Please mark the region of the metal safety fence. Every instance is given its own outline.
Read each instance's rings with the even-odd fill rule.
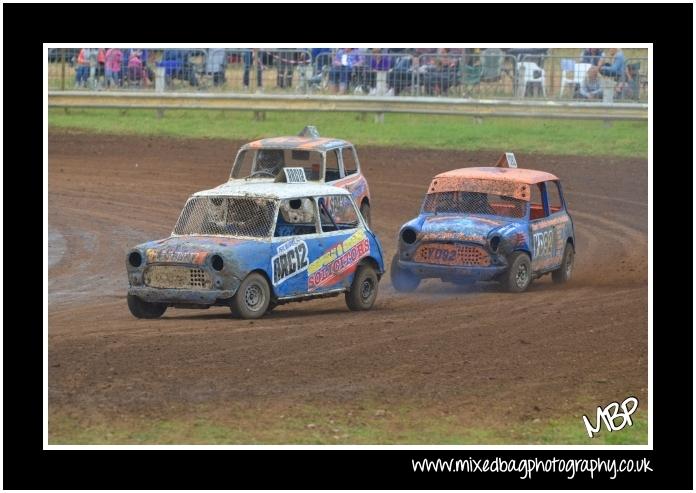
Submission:
[[[573,54],[556,54],[550,49],[382,49],[228,49],[220,48],[198,49],[139,49],[105,48],[49,49],[49,90],[191,92],[262,93],[267,94],[443,97],[594,101],[648,102],[648,61],[646,53],[637,52],[642,56],[625,55],[620,51],[592,49],[578,50]]]

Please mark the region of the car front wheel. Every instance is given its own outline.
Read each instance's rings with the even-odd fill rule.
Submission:
[[[246,277],[240,285],[233,299],[231,309],[234,314],[246,319],[254,319],[259,318],[265,314],[271,301],[270,288],[265,278],[259,273],[253,272]]]
[[[127,303],[131,314],[137,318],[144,319],[155,319],[161,317],[165,312],[167,308],[167,305],[162,303],[147,302],[140,299],[139,297],[129,294],[127,297]]]
[[[501,279],[501,283],[504,289],[510,292],[523,292],[528,288],[532,280],[532,274],[530,256],[523,252],[514,252],[509,258],[509,267]]]
[[[355,311],[370,310],[374,304],[376,300],[378,292],[378,277],[374,267],[363,263],[357,270],[350,289],[345,296],[346,303],[349,309]]]

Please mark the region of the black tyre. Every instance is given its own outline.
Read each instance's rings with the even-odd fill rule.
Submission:
[[[267,280],[260,274],[255,272],[248,275],[241,283],[233,299],[231,309],[233,314],[245,319],[254,319],[259,318],[265,314],[269,306],[271,300],[270,289]]]
[[[552,272],[552,279],[555,283],[562,284],[568,282],[571,277],[574,264],[574,249],[572,245],[567,243],[564,250],[563,257],[560,267],[556,270]]]
[[[371,219],[370,215],[371,211],[370,210],[370,206],[367,202],[363,202],[360,208],[360,212],[368,226],[371,226]]]
[[[235,306],[234,302],[232,302],[229,307],[233,318],[238,318],[236,319],[242,318],[240,314],[237,310]],[[268,314],[278,306],[278,302],[270,301],[267,309],[265,313]]]
[[[137,318],[146,319],[155,319],[161,317],[165,312],[167,308],[167,305],[162,303],[147,302],[140,299],[139,297],[129,294],[127,297],[127,303],[131,314]]]
[[[372,308],[376,300],[378,292],[378,277],[374,268],[367,264],[362,264],[357,270],[350,289],[345,295],[346,303],[349,309],[355,311],[368,310]]]
[[[398,264],[398,253],[392,258],[391,269],[391,282],[393,287],[399,292],[411,292],[415,290],[420,283],[420,278],[414,275],[408,271],[400,268]]]
[[[528,288],[532,280],[532,274],[530,256],[523,252],[515,252],[509,256],[509,268],[501,278],[501,283],[504,289],[510,292],[523,292]]]

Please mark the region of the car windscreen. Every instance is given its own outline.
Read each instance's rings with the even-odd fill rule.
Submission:
[[[302,167],[305,172],[306,179],[312,181],[321,180],[321,170],[322,156],[320,152],[300,149],[277,149],[265,148],[263,149],[249,149],[241,151],[238,155],[232,171],[231,178],[272,178],[277,177],[284,167]]]
[[[507,196],[482,192],[456,191],[454,192],[443,192],[427,194],[423,204],[423,212],[439,214],[439,213],[476,214],[491,215],[518,218],[523,218],[526,213],[526,201]]]
[[[269,199],[252,197],[218,197],[201,196],[190,198],[184,208],[174,229],[174,235],[215,235],[265,238],[270,236],[273,225],[277,201]]]

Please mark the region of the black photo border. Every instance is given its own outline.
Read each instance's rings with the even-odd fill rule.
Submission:
[[[686,95],[692,94],[692,5],[607,4],[302,4],[4,4],[4,141],[5,269],[5,283],[3,411],[4,487],[10,489],[527,489],[565,488],[580,489],[692,489],[693,454],[693,392],[693,380],[693,328],[667,315],[667,308],[690,306],[692,290],[677,280],[688,275],[682,263],[688,252],[667,253],[675,237],[655,230],[653,286],[660,286],[670,268],[674,270],[668,289],[654,289],[653,371],[653,451],[617,450],[335,450],[43,450],[42,411],[43,320],[38,305],[43,242],[36,227],[27,232],[27,214],[39,218],[42,202],[30,200],[34,191],[42,190],[43,136],[43,77],[39,51],[43,42],[86,42],[125,39],[135,42],[309,42],[442,43],[555,43],[599,39],[606,45],[624,42],[654,43],[656,101],[653,105],[654,204],[670,201],[682,226],[693,207],[674,204],[689,194],[673,194],[674,182],[663,190],[661,176],[691,174],[692,164],[686,164],[682,147],[692,141],[693,100]],[[413,472],[411,460],[462,458],[497,458],[649,459],[653,473],[621,474],[613,480],[606,474],[565,479],[565,474],[536,473],[531,479],[520,479],[518,473],[484,474]],[[109,17],[121,18],[117,29],[109,28]],[[14,213],[21,202],[22,216]]]

